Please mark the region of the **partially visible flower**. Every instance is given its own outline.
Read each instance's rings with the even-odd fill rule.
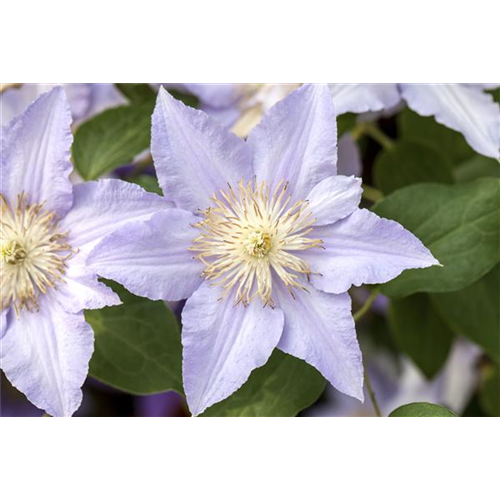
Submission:
[[[479,153],[496,159],[500,158],[500,107],[485,90],[496,88],[498,84],[329,84],[337,116],[346,113],[363,113],[393,110],[403,99],[412,110],[423,116],[434,116],[436,121],[462,134],[471,147]],[[233,131],[244,138],[258,122],[264,111],[295,88],[299,84],[267,84],[261,87],[256,84],[226,84],[219,86],[212,84],[191,85],[187,88],[198,96],[208,112],[226,124],[233,126]],[[266,95],[272,97],[265,100]]]
[[[82,397],[80,389],[87,375],[89,362],[93,349],[93,332],[84,319],[83,310],[119,304],[119,297],[97,280],[96,274],[87,267],[85,261],[88,254],[102,238],[124,223],[146,217],[170,204],[156,195],[147,193],[138,186],[114,180],[99,181],[73,186],[68,178],[72,169],[70,160],[71,132],[71,114],[62,88],[58,87],[40,97],[21,115],[13,119],[1,132],[0,171],[1,175],[0,264],[1,300],[0,367],[13,385],[26,395],[32,403],[54,416],[70,415],[79,407]]]
[[[64,84],[63,86],[66,92],[74,123],[88,118],[108,108],[117,106],[126,102],[124,98],[113,84],[104,84],[77,83],[73,84]],[[0,95],[0,104],[2,111],[0,125],[5,125],[14,117],[20,114],[37,98],[44,93],[52,89],[56,85],[52,84],[18,84],[2,88]]]
[[[204,111],[213,116],[222,123],[231,127],[233,132],[240,137],[247,137],[252,129],[259,123],[266,111],[302,84],[274,84],[248,83],[246,84],[185,84],[186,88],[200,99]]]
[[[400,360],[401,368],[397,368],[388,356],[380,353],[370,359],[367,368],[377,400],[383,415],[387,416],[394,410],[403,405],[416,402],[426,402],[442,405],[459,414],[464,411],[478,385],[479,377],[478,362],[481,352],[478,347],[464,340],[459,340],[455,344],[443,369],[433,380],[426,379],[414,364],[403,355]],[[306,416],[317,417],[376,416],[372,404],[369,400],[362,403],[332,391],[327,391],[327,400],[307,411]]]
[[[246,381],[252,369],[264,365],[275,347],[304,360],[317,368],[339,391],[363,400],[361,354],[356,338],[348,289],[355,284],[388,282],[406,269],[428,267],[438,263],[419,240],[397,223],[357,208],[362,194],[360,179],[336,175],[336,119],[327,86],[305,85],[271,108],[245,142],[201,111],[188,108],[161,89],[153,117],[152,152],[161,188],[176,207],[158,213],[148,221],[130,224],[102,241],[89,256],[88,263],[101,276],[117,280],[136,294],[155,299],[176,300],[188,298],[182,315],[183,377],[189,408],[196,415],[232,394]]]

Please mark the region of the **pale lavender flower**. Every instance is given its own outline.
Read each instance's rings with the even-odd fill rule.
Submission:
[[[90,255],[87,263],[101,275],[119,281],[137,295],[166,300],[188,299],[182,314],[183,370],[184,386],[190,411],[196,415],[232,394],[245,382],[252,370],[265,364],[275,347],[304,360],[317,368],[339,391],[363,400],[363,369],[347,290],[354,284],[386,282],[406,269],[427,267],[438,263],[419,240],[397,223],[358,208],[362,192],[360,179],[336,175],[336,122],[331,97],[326,86],[305,85],[271,108],[245,142],[201,111],[188,108],[161,89],[153,117],[152,152],[161,188],[176,207],[157,213],[149,221],[131,224],[102,241]]]
[[[32,403],[54,416],[71,415],[79,406],[82,398],[81,387],[87,375],[89,362],[93,349],[93,332],[84,319],[83,310],[118,304],[120,299],[109,288],[98,282],[95,274],[85,264],[86,256],[102,238],[125,222],[146,217],[170,204],[134,185],[114,180],[99,181],[73,186],[68,178],[72,169],[70,160],[71,132],[71,114],[62,88],[58,87],[38,98],[25,112],[1,129],[1,218],[0,222],[1,270],[1,303],[0,366],[11,383],[28,397]]]

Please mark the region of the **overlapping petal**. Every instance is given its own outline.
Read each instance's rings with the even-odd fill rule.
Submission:
[[[88,253],[101,239],[119,228],[124,224],[149,218],[155,213],[173,205],[163,198],[155,194],[147,192],[138,185],[114,179],[105,179],[97,181],[89,182],[74,186],[74,203],[72,209],[61,222],[62,227],[69,232],[69,241],[72,247],[80,252]]]
[[[279,309],[263,308],[260,300],[253,300],[246,308],[241,304],[235,307],[233,298],[229,296],[220,300],[221,288],[204,283],[187,302],[182,315],[183,327],[182,337],[183,347],[183,372],[184,386],[189,407],[193,415],[198,415],[210,406],[228,397],[240,387],[248,378],[252,370],[265,364],[278,342],[283,330],[283,313]]]
[[[57,283],[56,293],[54,293],[54,297],[66,312],[75,314],[85,309],[99,309],[108,306],[119,305],[121,302],[117,294],[104,284],[98,281],[98,277],[96,273],[90,269],[85,261],[85,255],[81,254],[77,254],[74,258],[69,260],[64,277],[64,281]]]
[[[194,259],[195,254],[187,249],[192,245],[192,240],[199,235],[199,231],[191,225],[200,220],[188,211],[172,208],[155,214],[150,220],[130,224],[107,237],[94,249],[87,260],[87,265],[101,276],[120,282],[128,288],[132,293],[153,299],[178,300],[188,298],[202,283],[201,274],[204,268],[199,260]]]
[[[330,177],[322,181],[312,189],[307,198],[309,200],[309,207],[316,220],[315,225],[319,226],[324,225],[331,224],[348,216],[358,208],[362,195],[361,179],[354,177],[341,176],[339,175]]]

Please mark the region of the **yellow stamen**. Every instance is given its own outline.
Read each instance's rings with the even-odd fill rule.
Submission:
[[[259,296],[264,305],[274,306],[272,295],[272,279],[280,279],[293,295],[292,288],[305,289],[301,282],[300,275],[310,276],[311,271],[307,263],[293,252],[321,246],[322,241],[308,237],[315,217],[307,210],[307,201],[301,201],[291,204],[291,197],[288,193],[288,183],[280,182],[271,195],[269,187],[266,182],[252,182],[244,183],[240,181],[235,191],[229,184],[228,189],[212,196],[213,206],[203,211],[204,219],[196,225],[201,232],[190,249],[197,253],[196,257],[206,266],[202,276],[223,288],[224,295],[235,289],[235,302],[247,305],[254,297]]]
[[[32,311],[38,310],[38,300],[39,296],[55,286],[56,282],[62,280],[65,272],[66,262],[74,253],[67,243],[67,233],[61,233],[54,213],[43,209],[43,204],[29,205],[27,194],[21,193],[17,198],[17,204],[11,208],[4,196],[0,195],[1,216],[0,221],[0,264],[1,268],[0,279],[0,306],[2,310],[13,306],[18,316],[23,308]]]

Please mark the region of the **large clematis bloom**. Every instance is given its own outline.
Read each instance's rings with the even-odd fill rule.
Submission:
[[[119,281],[137,295],[166,300],[188,299],[182,314],[183,370],[184,386],[190,411],[195,415],[232,394],[246,381],[252,370],[265,364],[275,347],[313,364],[339,391],[363,400],[363,368],[347,291],[352,285],[386,282],[406,269],[427,267],[438,263],[419,240],[397,223],[358,208],[362,192],[360,179],[336,175],[336,121],[331,97],[326,86],[305,85],[272,107],[245,142],[202,111],[187,108],[161,88],[153,117],[152,150],[158,178],[166,197],[177,206],[157,213],[148,221],[130,224],[101,241],[88,258],[88,264],[100,275]]]

